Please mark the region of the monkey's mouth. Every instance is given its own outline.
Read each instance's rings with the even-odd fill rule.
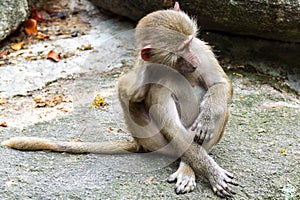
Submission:
[[[184,73],[193,73],[196,69],[198,67],[188,67],[184,68],[181,68],[179,71],[179,72]]]

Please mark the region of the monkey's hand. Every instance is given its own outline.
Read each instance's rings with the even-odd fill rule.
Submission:
[[[210,116],[207,114],[203,112],[202,111],[193,124],[190,129],[195,133],[195,136],[194,141],[199,144],[202,144],[204,140],[208,140],[209,141],[212,136],[213,138],[213,128],[211,124],[210,123]]]
[[[208,103],[203,106],[199,115],[194,122],[190,128],[190,130],[194,132],[195,136],[194,141],[199,144],[203,144],[203,142],[208,142],[213,138],[217,137],[217,138],[221,137],[222,130],[225,122],[226,116],[228,109],[226,104],[223,105],[219,103],[220,104],[212,104],[208,102]]]

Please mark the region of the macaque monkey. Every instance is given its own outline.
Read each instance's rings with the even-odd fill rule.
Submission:
[[[151,13],[140,20],[136,28],[135,34],[137,49],[139,53],[134,68],[127,74],[120,78],[118,87],[119,97],[128,129],[133,137],[133,141],[117,142],[71,142],[51,141],[46,139],[31,137],[15,137],[3,142],[3,145],[22,150],[50,150],[59,152],[82,153],[99,153],[106,154],[136,152],[156,152],[181,157],[179,169],[169,177],[168,182],[176,181],[175,193],[184,193],[192,191],[196,187],[195,172],[200,173],[208,179],[214,192],[221,197],[230,197],[236,193],[229,185],[238,185],[233,179],[233,175],[220,167],[208,154],[212,147],[219,142],[223,134],[229,115],[229,105],[232,95],[232,84],[220,66],[209,46],[197,38],[197,23],[181,10],[176,2],[174,8],[169,10],[162,10]]]

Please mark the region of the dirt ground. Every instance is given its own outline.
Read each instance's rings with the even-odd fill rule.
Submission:
[[[55,7],[47,5],[56,12],[57,19],[39,23],[38,30],[50,36],[50,40],[38,40],[27,38],[22,50],[12,51],[0,65],[0,141],[16,136],[36,136],[62,140],[102,141],[107,140],[131,140],[126,130],[117,96],[116,87],[119,77],[131,68],[134,61],[134,46],[132,38],[134,23],[122,18],[100,12],[87,1],[58,1]],[[282,199],[295,200],[300,198],[300,101],[299,96],[283,87],[278,87],[279,79],[265,75],[247,72],[246,67],[241,65],[237,66],[226,60],[221,61],[234,86],[234,95],[231,106],[231,116],[223,139],[211,152],[212,157],[224,168],[234,174],[240,186],[233,188],[238,192],[233,199]],[[174,191],[174,184],[167,183],[168,176],[176,170],[178,162],[164,157],[146,157],[140,154],[122,155],[98,155],[88,154],[80,155],[46,152],[23,152],[0,146],[0,199],[150,199],[219,199],[213,193],[207,181],[198,174],[197,179],[197,187],[193,192],[177,196]],[[101,94],[105,99],[107,105],[101,108],[92,108],[95,94]],[[15,43],[24,39],[19,35],[4,42],[0,52],[9,49]],[[46,58],[46,54],[52,49],[61,53],[61,58],[57,63]]]

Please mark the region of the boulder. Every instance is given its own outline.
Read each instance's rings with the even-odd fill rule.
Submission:
[[[188,12],[192,16],[196,17],[202,30],[209,31],[219,31],[242,35],[248,35],[275,40],[291,42],[300,42],[300,1],[290,0],[281,1],[277,0],[254,0],[250,1],[238,0],[223,1],[215,0],[196,0],[192,1],[184,0],[179,1],[181,9]],[[174,1],[170,0],[100,0],[90,0],[97,6],[117,14],[125,16],[133,20],[138,20],[148,13],[156,10],[173,7]]]
[[[179,1],[181,9],[198,20],[200,28],[200,33],[199,37],[207,42],[214,47],[215,52],[219,58],[231,58],[235,63],[243,65],[251,65],[259,72],[286,78],[291,88],[299,92],[300,90],[300,59],[299,55],[300,49],[300,1],[290,0],[281,1],[277,0],[254,0],[250,1],[238,0],[223,1],[215,0],[196,0],[192,1],[182,0]],[[152,11],[163,9],[172,8],[175,1],[169,0],[89,0],[97,6],[103,9],[129,18],[136,21]]]
[[[0,41],[4,39],[11,33],[17,29],[20,24],[28,18],[30,10],[29,8],[29,4],[27,0],[0,0]]]

